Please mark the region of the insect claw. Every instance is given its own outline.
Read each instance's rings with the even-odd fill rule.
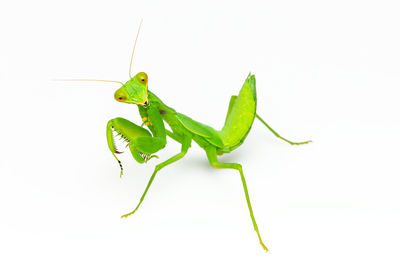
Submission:
[[[146,156],[145,163],[147,163],[150,159],[155,158],[160,158],[156,155],[149,155],[151,156],[147,155]]]

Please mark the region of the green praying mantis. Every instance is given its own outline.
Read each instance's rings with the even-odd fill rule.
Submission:
[[[183,158],[191,146],[192,140],[196,143],[206,152],[207,158],[211,166],[218,169],[234,169],[239,173],[243,187],[248,208],[253,225],[263,249],[268,250],[261,237],[254,215],[242,167],[240,163],[227,163],[219,162],[217,156],[231,152],[243,143],[251,128],[255,118],[259,120],[277,137],[293,145],[307,144],[312,141],[298,142],[293,142],[282,137],[267,124],[256,112],[257,99],[256,94],[256,83],[255,76],[251,74],[248,75],[238,95],[231,96],[225,122],[221,130],[216,130],[185,115],[178,112],[166,104],[152,92],[148,88],[148,75],[144,72],[140,72],[132,77],[131,71],[134,53],[142,22],[141,22],[135,39],[130,62],[129,73],[130,79],[125,83],[112,80],[80,79],[69,79],[75,81],[96,81],[120,83],[122,86],[115,92],[114,97],[117,102],[137,105],[143,124],[140,126],[126,119],[120,117],[109,120],[107,124],[106,133],[108,147],[120,166],[120,177],[123,173],[123,167],[116,154],[122,153],[116,148],[115,137],[120,136],[126,142],[133,157],[138,163],[145,163],[157,155],[154,154],[167,145],[167,136],[181,144],[180,152],[166,160],[156,165],[154,170],[137,206],[133,211],[121,217],[125,218],[135,213],[142,203],[157,173],[165,167]],[[164,122],[169,125],[171,131],[166,128]],[[146,125],[147,129],[142,126]]]

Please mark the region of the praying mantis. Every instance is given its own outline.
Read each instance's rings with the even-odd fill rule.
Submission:
[[[75,81],[96,81],[120,83],[121,87],[114,94],[115,100],[122,103],[137,105],[143,124],[140,126],[126,119],[120,117],[109,120],[106,129],[106,134],[108,147],[120,166],[120,177],[123,173],[123,167],[116,154],[122,153],[116,148],[115,137],[120,136],[126,142],[133,157],[139,163],[145,163],[154,157],[158,158],[155,154],[167,145],[167,136],[181,144],[181,151],[166,160],[156,165],[145,189],[135,209],[120,217],[125,218],[135,213],[142,203],[157,173],[165,167],[183,158],[191,146],[192,140],[203,149],[211,166],[218,169],[234,169],[239,173],[252,223],[262,248],[268,252],[268,249],[262,240],[253,212],[245,178],[241,164],[219,162],[217,157],[232,151],[241,145],[247,136],[255,119],[259,120],[277,137],[293,145],[308,144],[310,140],[302,142],[293,142],[282,137],[265,122],[256,112],[257,101],[255,76],[250,73],[247,77],[238,95],[231,96],[225,122],[221,130],[216,130],[209,126],[194,120],[167,105],[148,88],[149,77],[144,71],[132,76],[131,71],[134,53],[142,22],[141,22],[134,43],[130,62],[129,73],[130,79],[125,83],[113,80],[79,79],[69,79]],[[171,131],[165,127],[165,123],[170,127]]]

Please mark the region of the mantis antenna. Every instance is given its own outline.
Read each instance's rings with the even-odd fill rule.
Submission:
[[[119,81],[111,80],[89,79],[56,79],[53,81],[82,81],[107,82],[119,83],[119,84],[123,85],[125,84]],[[141,19],[137,34],[135,39],[133,48],[131,56],[129,71],[129,77],[132,78],[131,71],[134,54],[136,45],[140,31],[143,21],[143,19]]]
[[[122,82],[113,80],[107,80],[91,79],[57,79],[54,81],[86,81],[103,82],[108,82],[119,83],[123,85],[125,85]]]
[[[137,34],[135,39],[133,48],[131,56],[129,71],[129,77],[132,78],[131,71],[132,64],[134,55],[134,53],[136,45],[140,31],[142,25],[143,19],[141,19]]]

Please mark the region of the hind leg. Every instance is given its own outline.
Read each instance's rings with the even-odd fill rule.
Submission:
[[[277,137],[287,142],[292,145],[299,145],[306,144],[312,142],[311,140],[306,141],[302,142],[293,142],[284,138],[281,136],[268,125],[257,113],[256,116],[270,131]]]
[[[257,224],[255,219],[250,201],[250,199],[244,175],[242,170],[242,166],[240,164],[236,163],[224,163],[218,162],[217,157],[216,148],[211,146],[206,148],[206,151],[208,159],[210,163],[214,168],[223,169],[233,169],[237,170],[240,174],[243,187],[245,194],[246,200],[253,226],[257,234],[260,243],[265,250],[268,251],[268,249],[263,242],[259,232]]]

